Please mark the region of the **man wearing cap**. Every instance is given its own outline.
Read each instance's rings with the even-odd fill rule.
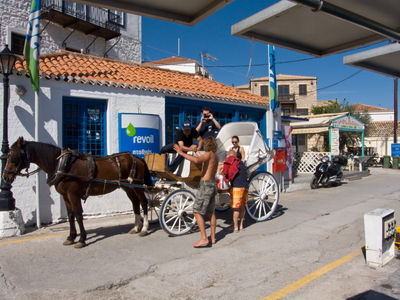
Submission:
[[[175,144],[177,144],[183,152],[187,152],[191,151],[195,152],[202,147],[202,139],[199,135],[195,128],[192,128],[189,121],[185,121],[182,126],[180,131],[176,134]],[[174,161],[170,163],[168,167],[169,171],[174,172],[180,164],[184,159],[180,154],[174,160]],[[167,153],[176,152],[173,149],[173,145],[166,145],[161,149],[160,153]],[[193,139],[195,139],[199,142],[198,146],[193,144]]]

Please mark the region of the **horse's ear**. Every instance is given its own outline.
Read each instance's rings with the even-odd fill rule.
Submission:
[[[17,145],[20,147],[22,147],[24,143],[24,140],[22,136],[20,137],[19,137],[17,141]]]

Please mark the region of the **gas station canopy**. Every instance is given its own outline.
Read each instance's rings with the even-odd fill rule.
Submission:
[[[391,44],[369,50],[346,56],[343,59],[343,63],[349,65],[390,76],[396,77],[400,77],[400,44],[398,43]]]
[[[91,0],[74,0],[76,2],[88,5],[118,10],[133,14],[140,15],[163,20],[170,21],[187,25],[194,25],[204,19],[233,1],[234,0],[153,0]]]
[[[233,35],[276,45],[285,48],[316,56],[324,56],[352,49],[387,39],[381,32],[399,34],[400,24],[400,6],[398,0],[335,0],[321,1],[315,0],[291,1],[283,0],[233,25],[230,31]],[[313,9],[309,6],[294,2],[320,3],[321,7]],[[334,14],[323,12],[324,6],[332,10]],[[349,18],[358,20],[359,24],[348,22]]]

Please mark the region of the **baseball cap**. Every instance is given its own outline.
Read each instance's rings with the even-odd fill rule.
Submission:
[[[191,125],[189,121],[185,121],[182,126],[182,130],[187,130],[191,129]]]

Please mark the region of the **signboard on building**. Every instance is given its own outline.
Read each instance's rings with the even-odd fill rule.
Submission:
[[[394,157],[400,157],[400,143],[392,143],[391,146],[391,156]]]
[[[331,127],[334,128],[339,128],[343,130],[360,130],[360,131],[364,130],[364,124],[358,120],[353,117],[349,115],[346,115],[333,120],[332,119]]]
[[[159,115],[126,113],[119,113],[118,117],[119,121],[119,151],[121,152],[128,151],[135,155],[143,158],[145,154],[155,153],[159,153],[160,149],[160,120]]]
[[[338,155],[340,154],[339,149],[339,129],[337,128],[332,128],[331,131],[331,142],[330,140],[331,148],[331,155],[333,156]]]

